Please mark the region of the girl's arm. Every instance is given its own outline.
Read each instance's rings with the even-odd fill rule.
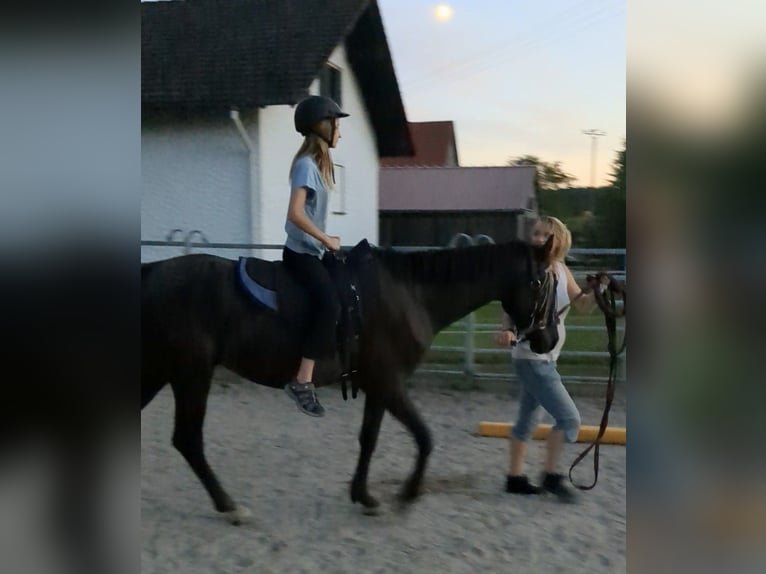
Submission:
[[[332,238],[320,230],[305,214],[305,203],[308,190],[304,187],[300,187],[292,190],[288,207],[287,219],[297,227],[313,237],[329,248]]]

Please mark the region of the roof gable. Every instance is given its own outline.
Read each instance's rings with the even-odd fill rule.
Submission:
[[[386,167],[409,166],[447,166],[454,167],[458,165],[458,160],[453,121],[436,121],[432,122],[409,122],[408,126],[414,149],[414,155],[407,157],[381,157],[381,166]]]
[[[397,155],[413,153],[403,106],[376,0],[175,0],[159,2],[142,2],[142,108],[146,114],[156,111],[216,112],[272,105],[293,105],[306,96],[310,85],[335,48],[346,41],[348,59],[359,84],[376,136],[379,155]]]
[[[178,106],[192,108],[264,106],[274,104],[294,104],[304,97],[311,82],[337,45],[341,43],[367,5],[367,0],[334,0],[330,10],[328,1],[283,0],[275,1],[251,0],[179,0],[142,3],[142,103],[151,106]]]

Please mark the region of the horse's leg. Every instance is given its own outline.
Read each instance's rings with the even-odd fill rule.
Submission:
[[[241,524],[251,515],[247,509],[237,506],[223,488],[208,463],[204,454],[203,435],[203,425],[206,412],[206,405],[211,383],[212,371],[203,371],[182,381],[175,381],[171,383],[175,398],[176,409],[173,442],[174,447],[182,454],[206,489],[212,500],[216,510],[226,514],[228,520],[234,524]]]
[[[161,378],[152,377],[144,375],[142,376],[141,389],[141,409],[151,402],[158,392],[165,386],[166,382]]]
[[[405,502],[411,501],[418,496],[428,456],[433,448],[431,434],[414,405],[402,389],[388,399],[386,406],[390,413],[404,425],[413,435],[418,447],[418,455],[415,467],[399,495],[400,499]]]
[[[353,503],[359,502],[366,508],[372,509],[379,506],[379,501],[370,495],[367,489],[367,481],[370,459],[375,448],[384,412],[384,403],[376,395],[366,395],[363,421],[359,437],[360,453],[356,470],[351,485],[351,499]]]

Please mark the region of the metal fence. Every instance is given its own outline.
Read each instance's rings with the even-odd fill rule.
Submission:
[[[415,374],[457,376],[485,379],[514,380],[514,376],[507,367],[501,372],[493,372],[480,368],[478,356],[508,356],[509,351],[505,349],[483,347],[475,345],[475,335],[495,333],[499,323],[476,323],[474,312],[450,326],[441,333],[463,335],[463,344],[459,346],[433,345],[429,351],[458,354],[462,356],[459,369],[452,364],[429,362],[428,357]],[[282,250],[283,244],[218,243],[209,241],[203,232],[194,230],[185,233],[178,228],[167,234],[165,240],[141,240],[143,261],[143,248],[155,248],[154,256],[161,258],[197,252],[205,252],[233,256],[263,256],[264,252]],[[574,261],[570,267],[576,279],[581,280],[589,273],[604,271],[603,267],[593,266],[593,259],[608,257],[618,260],[616,265],[606,271],[624,280],[626,276],[626,249],[598,249],[572,248],[570,254]],[[562,350],[561,357],[565,361],[570,358],[588,358],[603,359],[605,374],[609,355],[605,348],[604,351],[588,351]],[[472,236],[457,234],[446,246],[470,245],[493,242],[492,238],[485,235]],[[605,375],[561,375],[565,383],[606,383]],[[581,331],[605,332],[605,326],[588,326],[568,325],[567,332]],[[625,352],[620,357],[617,382],[625,382]],[[442,249],[442,246],[414,247],[393,247],[397,250],[408,251],[428,249]],[[578,266],[577,258],[586,258],[590,263]],[[618,325],[618,338],[622,333],[625,327]]]

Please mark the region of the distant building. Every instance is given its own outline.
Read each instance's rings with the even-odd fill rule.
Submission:
[[[500,166],[496,167],[390,167],[380,169],[380,244],[387,246],[444,246],[457,232],[472,235],[485,234],[499,242],[517,238],[524,234],[519,217],[531,210],[536,212],[535,180],[536,168],[532,166]]]
[[[410,156],[385,157],[381,158],[381,167],[410,167],[417,166],[424,167],[443,166],[455,167],[459,165],[453,121],[435,121],[433,122],[410,122],[408,126],[414,149],[414,155]]]

